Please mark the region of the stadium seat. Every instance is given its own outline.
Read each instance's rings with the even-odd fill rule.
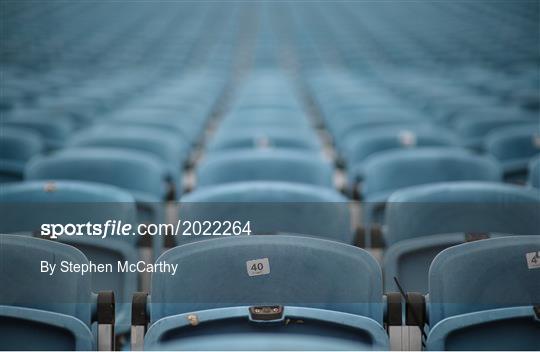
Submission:
[[[429,276],[429,290],[428,315],[430,330],[426,346],[430,350],[536,350],[540,347],[539,330],[540,272],[539,268],[540,236],[520,236],[485,240],[459,245],[445,250],[436,257],[431,266]]]
[[[303,138],[295,131],[291,131],[283,128],[273,129],[266,128],[263,130],[252,130],[242,131],[231,134],[224,132],[214,137],[209,143],[207,150],[211,154],[219,151],[223,151],[243,149],[263,149],[270,148],[303,150],[308,151],[318,151],[322,148],[315,135]]]
[[[346,162],[349,181],[353,186],[363,179],[363,164],[368,157],[379,152],[396,149],[408,149],[420,147],[442,147],[446,146],[450,147],[459,145],[458,139],[451,133],[444,129],[429,127],[410,128],[412,127],[385,127],[369,128],[363,133],[356,135],[355,140],[346,148],[344,157]]]
[[[111,130],[105,127],[97,127],[90,129],[85,129],[74,135],[68,142],[68,147],[102,147],[119,148],[137,151],[142,151],[153,155],[161,162],[168,173],[168,178],[176,195],[180,195],[182,191],[181,169],[188,159],[189,155],[190,145],[181,141],[172,134],[150,128],[131,127],[127,126],[118,130]]]
[[[399,189],[421,184],[448,181],[472,180],[501,181],[501,170],[497,162],[493,158],[479,156],[459,148],[448,148],[426,147],[409,150],[392,150],[376,154],[367,159],[365,163],[364,182],[362,186],[362,193],[367,201],[385,201],[391,193]],[[403,177],[394,177],[399,174]]]
[[[209,148],[211,152],[214,144],[221,144],[236,143],[234,141],[238,138],[246,138],[243,136],[251,136],[251,138],[261,136],[268,136],[268,138],[279,138],[282,136],[290,136],[291,132],[296,136],[295,143],[304,144],[316,143],[318,137],[311,129],[305,128],[298,129],[291,131],[291,129],[285,126],[260,128],[261,127],[255,125],[253,126],[247,126],[239,127],[232,131],[230,130],[218,128],[212,139],[209,143]]]
[[[505,179],[522,183],[526,182],[527,168],[530,160],[535,156],[540,154],[540,125],[531,130],[530,126],[507,127],[495,130],[486,137],[485,142],[484,150],[495,157],[501,163],[505,175]]]
[[[260,128],[266,128],[274,126],[278,127],[282,127],[284,123],[296,128],[309,128],[310,126],[305,114],[302,110],[293,107],[289,109],[269,107],[262,106],[262,107],[239,108],[232,111],[226,116],[220,127],[224,129],[249,128],[249,126],[256,126]]]
[[[358,192],[363,196],[364,204],[364,221],[369,235],[369,229],[374,222],[380,224],[383,219],[382,207],[392,193],[403,188],[425,184],[450,181],[501,181],[502,173],[499,165],[494,159],[476,155],[458,148],[445,148],[427,147],[408,150],[393,150],[376,154],[367,159],[364,165],[364,180]]]
[[[461,119],[456,125],[456,131],[463,140],[465,146],[477,150],[482,150],[483,144],[483,138],[489,133],[500,128],[512,126],[528,126],[531,131],[538,127],[538,123],[531,119],[527,118],[521,118],[509,116],[501,113],[500,115],[488,116],[472,116],[467,119]]]
[[[102,122],[106,126],[113,126],[119,129],[130,126],[137,127],[151,127],[166,131],[176,133],[181,141],[185,141],[194,144],[204,125],[204,119],[183,119],[173,115],[177,111],[145,109],[129,110],[123,110],[112,115],[111,118]]]
[[[379,265],[369,254],[361,249],[331,241],[294,236],[281,235],[277,236],[247,236],[217,239],[184,245],[166,252],[157,260],[179,265],[182,269],[177,277],[159,273],[153,274],[151,295],[134,298],[139,312],[151,312],[148,318],[139,317],[134,321],[133,329],[145,328],[139,322],[149,321],[149,328],[144,338],[144,348],[149,350],[178,349],[274,350],[289,349],[343,349],[367,350],[388,349],[388,338],[383,328],[383,305]]]
[[[59,118],[55,119],[47,119],[46,117],[32,116],[27,117],[19,117],[15,119],[3,119],[1,129],[10,127],[27,129],[33,131],[41,136],[42,139],[47,150],[52,150],[60,148],[63,146],[73,129],[73,127],[68,120]]]
[[[206,187],[226,183],[246,181],[279,181],[309,184],[316,186],[333,187],[333,173],[332,166],[323,157],[300,151],[282,150],[241,150],[216,153],[209,156],[198,165],[197,172],[197,187]]]
[[[490,96],[480,96],[468,90],[458,89],[458,92],[447,94],[445,93],[441,96],[431,100],[426,106],[428,113],[432,114],[436,121],[445,125],[455,127],[462,121],[469,121],[478,118],[488,118],[493,115],[498,115],[504,111],[503,118],[511,117],[519,113],[514,109],[508,108],[501,105],[497,100]]]
[[[138,202],[158,202],[164,199],[166,194],[166,173],[163,165],[150,155],[146,153],[132,151],[116,148],[92,148],[71,148],[59,151],[51,155],[35,158],[28,163],[25,172],[25,179],[32,180],[78,180],[103,183],[113,185],[128,190]]]
[[[44,152],[44,146],[41,136],[27,129],[8,127],[1,126],[0,129],[1,136],[0,141],[0,183],[18,181],[22,180],[23,176],[24,167],[26,163],[30,158]]]
[[[368,129],[375,128],[391,127],[414,128],[420,128],[424,127],[427,128],[431,126],[430,122],[415,116],[408,117],[410,118],[387,116],[386,115],[380,116],[371,116],[371,119],[367,117],[343,126],[338,130],[333,133],[333,135],[338,151],[345,153],[345,152],[356,139],[357,141],[357,134],[361,134]]]
[[[347,199],[336,191],[323,187],[293,183],[260,181],[251,181],[226,184],[202,188],[184,196],[180,200],[180,219],[188,221],[219,221],[232,220],[239,221],[243,224],[250,220],[252,234],[274,234],[282,232],[294,233],[324,237],[352,244],[353,238]],[[177,243],[207,238],[212,236],[178,236]]]
[[[0,292],[0,326],[2,330],[2,348],[9,350],[79,350],[114,349],[114,309],[114,296],[104,292],[97,295],[91,291],[92,274],[82,275],[78,272],[59,272],[63,261],[74,264],[89,265],[88,259],[76,248],[52,241],[22,236],[0,235],[0,256],[2,263],[0,278],[3,286]],[[56,265],[55,275],[46,275],[39,270],[44,260],[50,265]],[[99,321],[98,334],[92,332],[92,324]]]
[[[137,204],[137,223],[165,223],[165,216],[163,204],[171,190],[167,187],[167,171],[162,164],[151,155],[143,152],[138,152],[115,148],[89,148],[70,148],[59,151],[49,156],[40,157],[30,160],[25,170],[25,180],[73,180],[94,182],[112,185],[127,191],[134,197]],[[161,253],[163,245],[161,236],[153,236],[152,241],[153,252],[157,254]]]
[[[129,224],[136,227],[136,210],[134,200],[130,194],[115,187],[102,184],[74,181],[33,181],[5,185],[0,191],[0,210],[4,216],[0,224],[0,233],[19,233],[46,239],[50,238],[56,224],[104,224],[115,220],[115,224]],[[118,261],[137,262],[140,258],[138,246],[140,236],[117,236],[111,235],[112,230],[107,230],[109,235],[105,238],[99,236],[77,235],[68,235],[61,233],[56,240],[74,246],[83,252],[88,259],[95,263],[111,264],[116,268]],[[92,279],[92,289],[96,291],[107,290],[114,291],[118,301],[116,318],[117,322],[116,330],[120,333],[129,332],[129,304],[132,294],[141,286],[136,273],[119,273],[115,271],[110,273],[95,273]],[[44,224],[50,225],[48,229],[41,229]]]
[[[427,281],[429,266],[434,257],[443,249],[468,241],[506,235],[540,235],[537,217],[540,212],[540,194],[523,187],[490,182],[446,182],[406,188],[393,193],[388,200],[386,205],[384,238],[387,246],[383,262],[385,288],[391,291],[396,290],[395,276],[407,291],[427,293],[428,286]]]
[[[445,137],[455,139],[455,137],[448,136],[452,133],[444,128],[438,128],[429,122],[421,119],[408,120],[380,119],[376,119],[357,123],[358,129],[351,129],[346,131],[342,137],[335,137],[338,139],[336,142],[338,150],[347,162],[349,156],[354,152],[355,145],[358,141],[362,140],[367,136],[378,134],[384,131],[391,133],[397,134],[403,131],[408,131],[418,133],[429,133],[428,131],[435,133],[438,131],[441,135],[445,135]]]

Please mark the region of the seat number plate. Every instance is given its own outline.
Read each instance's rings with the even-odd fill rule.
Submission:
[[[246,264],[247,272],[249,276],[253,276],[266,275],[270,273],[270,267],[268,258],[260,258],[262,259],[258,259],[247,261]]]
[[[540,251],[536,252],[531,252],[526,254],[527,263],[528,269],[536,269],[540,268]]]

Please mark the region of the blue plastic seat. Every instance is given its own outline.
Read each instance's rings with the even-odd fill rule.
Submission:
[[[247,236],[217,239],[184,245],[164,253],[158,260],[172,264],[178,264],[181,270],[175,277],[162,273],[153,273],[151,295],[148,301],[150,326],[145,338],[145,349],[239,349],[260,350],[337,348],[368,350],[388,349],[388,338],[383,328],[383,308],[380,269],[375,259],[362,249],[327,240],[295,236],[282,235],[278,236]],[[261,315],[260,310],[274,313],[270,320]],[[280,308],[283,314],[275,314]],[[299,319],[303,324],[297,325]]]
[[[41,236],[42,224],[84,224],[88,223],[105,225],[109,221],[115,220],[117,224],[130,224],[134,230],[136,225],[136,212],[135,201],[129,193],[108,185],[74,181],[34,181],[4,185],[0,191],[0,210],[3,215],[0,225],[0,233],[25,233],[46,239],[51,235]],[[118,261],[138,262],[139,258],[138,245],[140,236],[114,236],[109,233],[108,237],[82,235],[78,236],[61,235],[54,240],[69,244],[81,250],[94,263],[111,264],[116,268]],[[129,304],[132,295],[139,287],[137,273],[119,273],[115,271],[110,273],[94,273],[92,283],[93,291],[109,290],[114,291],[118,301],[117,310],[117,332],[122,333],[129,331]]]
[[[179,126],[181,122],[190,122],[192,123],[184,127],[186,131],[196,131],[204,125],[205,116],[211,109],[210,102],[205,102],[206,98],[202,95],[198,95],[198,98],[190,97],[196,101],[186,101],[186,98],[170,96],[172,92],[163,92],[161,96],[148,97],[144,95],[141,100],[128,105],[122,109],[114,111],[110,117],[115,120],[127,122],[130,120],[146,120],[150,121],[155,119],[176,122]],[[202,99],[200,103],[195,99]]]
[[[396,149],[408,149],[420,147],[449,147],[458,145],[458,139],[451,133],[444,129],[429,127],[402,127],[380,127],[367,129],[364,133],[360,133],[356,135],[355,139],[344,152],[345,152],[344,158],[348,167],[348,176],[351,183],[360,182],[363,178],[363,167],[364,163],[369,156],[379,152]]]
[[[457,95],[451,94],[450,95],[443,93],[443,96],[437,97],[431,97],[426,106],[427,112],[438,122],[447,125],[454,126],[462,120],[472,120],[481,117],[489,116],[493,113],[497,114],[505,110],[494,98],[475,95],[469,91],[465,92],[460,89]],[[437,84],[437,82],[429,82],[432,84]],[[513,109],[512,114],[517,113]]]
[[[233,130],[221,129],[219,128],[209,142],[210,148],[214,142],[217,143],[227,142],[231,140],[235,140],[235,138],[245,136],[250,136],[253,138],[260,135],[276,136],[289,135],[292,131],[296,135],[296,139],[300,141],[307,141],[305,143],[316,141],[318,137],[314,131],[308,128],[301,128],[293,131],[285,125],[268,127],[262,127],[255,125],[249,126],[239,126]]]
[[[214,137],[209,143],[207,148],[208,152],[212,153],[220,151],[243,149],[263,149],[270,148],[303,150],[308,151],[319,151],[322,147],[315,136],[310,136],[314,138],[304,138],[295,131],[288,131],[280,128],[275,130],[270,129],[256,130],[251,131],[243,129],[233,134],[221,133],[218,137]]]
[[[431,329],[427,341],[427,348],[431,350],[538,350],[540,346],[539,332],[540,272],[538,264],[540,257],[540,236],[518,236],[492,239],[463,244],[446,249],[435,258],[429,271],[429,285],[428,318]]]
[[[500,167],[496,161],[489,157],[479,156],[458,148],[430,148],[426,147],[412,150],[394,150],[377,153],[366,160],[364,167],[364,180],[359,191],[365,201],[364,208],[364,217],[365,225],[368,229],[374,221],[382,221],[381,207],[392,193],[402,188],[431,183],[457,181],[499,181],[503,178]]]
[[[259,110],[253,109],[254,111],[252,114],[256,116],[247,115],[245,116],[226,116],[220,125],[220,129],[229,131],[233,131],[239,128],[248,128],[256,127],[261,129],[281,127],[285,124],[289,127],[295,129],[308,129],[311,127],[303,115],[298,116],[293,113],[288,116],[267,116],[263,114],[264,110],[261,112],[261,116],[257,116]]]
[[[365,197],[366,201],[385,201],[391,193],[399,189],[422,184],[449,181],[473,181],[477,180],[484,181],[500,181],[502,177],[500,167],[494,159],[476,155],[459,148],[445,148],[427,147],[410,150],[393,150],[376,154],[366,160],[365,167],[365,180],[362,186],[362,192]]]
[[[397,120],[399,119],[387,119],[383,118],[379,119],[367,120],[356,123],[354,128],[349,129],[344,132],[342,136],[336,135],[336,145],[346,162],[348,156],[352,153],[356,143],[368,136],[379,133],[385,130],[389,133],[394,133],[396,134],[402,131],[409,131],[419,133],[430,131],[439,131],[439,133],[448,135],[449,131],[443,132],[444,128],[438,128],[428,121],[421,119]]]
[[[2,121],[1,129],[8,127],[21,128],[31,130],[40,135],[45,145],[46,149],[51,150],[61,148],[64,144],[73,130],[73,127],[68,120],[58,118],[56,119],[48,119],[45,117],[37,117],[31,116],[29,117],[19,117],[15,119],[6,119]]]
[[[240,96],[238,100],[234,103],[232,107],[236,115],[244,115],[254,114],[258,115],[258,111],[262,111],[264,115],[270,116],[283,114],[288,115],[292,113],[299,114],[303,114],[303,110],[301,105],[295,97],[292,98],[293,92],[281,92],[282,93],[271,92],[270,93],[266,87],[261,89],[263,89],[268,92],[261,94],[252,94],[248,93]],[[246,93],[247,89],[248,88],[244,87]]]
[[[199,221],[239,221],[243,224],[250,220],[252,234],[273,234],[284,232],[318,236],[333,239],[347,243],[352,243],[353,237],[347,199],[337,192],[328,188],[293,183],[257,181],[233,183],[199,189],[181,198],[180,213],[180,220]],[[210,238],[213,236],[176,236],[177,243]]]
[[[410,128],[427,127],[431,126],[431,122],[414,115],[395,116],[383,114],[380,116],[368,114],[364,118],[351,121],[347,121],[347,123],[338,125],[338,127],[331,129],[338,151],[343,152],[357,139],[356,134],[362,134],[367,129],[379,127],[391,127],[396,126],[404,128]]]
[[[536,122],[528,118],[521,118],[509,116],[502,114],[497,115],[487,116],[472,116],[468,119],[462,119],[456,123],[456,131],[463,140],[465,146],[478,150],[482,150],[484,137],[489,133],[497,129],[505,127],[522,126],[528,126],[532,130],[538,127]]]
[[[398,278],[403,287],[408,291],[428,293],[427,276],[430,263],[441,250],[472,239],[480,239],[505,235],[539,235],[539,227],[537,216],[540,211],[540,193],[518,186],[488,182],[447,182],[411,187],[400,190],[391,195],[387,202],[386,211],[384,238],[388,248],[385,253],[384,259],[385,289],[392,291],[396,289],[394,277]]]
[[[319,156],[307,152],[288,150],[239,150],[216,153],[207,156],[199,165],[197,171],[197,187],[204,187],[226,183],[246,181],[282,181],[309,184],[318,186],[333,187],[333,170],[331,164]]]
[[[119,117],[113,116],[113,118],[109,120],[101,122],[99,125],[113,129],[120,130],[126,127],[148,128],[157,129],[165,133],[171,134],[172,133],[176,134],[178,139],[194,144],[195,143],[199,133],[193,126],[189,127],[191,122],[168,117],[156,116],[145,117],[135,116],[128,116],[124,117]]]
[[[78,272],[59,272],[62,261],[72,262],[74,264],[89,264],[88,259],[77,249],[68,245],[46,240],[22,236],[0,235],[0,256],[2,263],[0,274],[2,285],[0,292],[0,326],[2,330],[2,348],[9,350],[92,350],[98,348],[97,336],[92,331],[92,325],[96,320],[97,295],[91,290],[92,274],[82,275]],[[42,273],[40,269],[42,260],[56,265],[55,274]]]
[[[68,147],[100,147],[121,148],[130,150],[146,152],[153,155],[165,165],[163,165],[167,170],[169,179],[174,188],[176,196],[182,193],[181,169],[189,158],[190,144],[182,141],[173,135],[162,131],[157,131],[151,128],[129,127],[125,127],[119,130],[111,130],[105,127],[99,127],[83,130],[72,137],[68,142]]]
[[[535,129],[531,129],[531,126],[522,126],[514,127],[510,126],[492,131],[486,138],[484,144],[484,150],[499,160],[503,168],[505,175],[505,179],[522,183],[526,180],[527,168],[530,160],[535,156],[540,154],[540,125]]]
[[[226,115],[221,125],[224,128],[233,128],[237,126],[244,127],[242,126],[257,125],[262,127],[266,126],[279,125],[284,123],[291,124],[296,127],[310,127],[309,121],[303,111],[294,107],[288,108],[284,108],[279,106],[275,107],[271,106],[266,106],[241,107],[231,111],[228,115]]]
[[[540,189],[540,156],[535,158],[529,163],[528,180],[528,185],[537,189]]]
[[[25,174],[25,180],[73,180],[94,182],[112,185],[128,191],[135,199],[137,203],[139,223],[160,223],[164,221],[163,203],[167,198],[170,191],[167,181],[167,172],[162,163],[158,161],[150,154],[115,148],[89,148],[70,148],[59,151],[51,155],[33,159],[26,165]],[[154,236],[153,244],[155,253],[160,253],[162,245],[160,236]]]
[[[113,185],[127,190],[134,196],[137,201],[146,202],[159,202],[165,198],[166,190],[166,172],[162,164],[146,153],[114,148],[71,148],[59,151],[51,155],[35,158],[28,163],[25,172],[25,179],[34,180],[77,180],[103,183]]]
[[[43,142],[39,134],[27,129],[1,126],[0,129],[0,183],[18,181],[22,180],[25,164],[30,158],[43,152],[44,148]]]

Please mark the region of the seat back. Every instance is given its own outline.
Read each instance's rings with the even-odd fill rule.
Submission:
[[[530,126],[519,126],[517,127],[510,127],[499,129],[489,134],[485,141],[485,150],[502,162],[508,162],[513,160],[528,159],[540,153],[540,126],[535,130],[530,128]]]
[[[443,319],[449,317],[467,313],[505,307],[539,305],[540,298],[540,236],[524,236],[504,237],[466,243],[449,248],[439,253],[432,263],[429,273],[429,324],[433,326]]]
[[[6,233],[23,232],[39,232],[43,224],[84,224],[88,222],[95,224],[104,224],[108,220],[114,220],[127,224],[135,225],[136,211],[133,197],[128,193],[118,188],[103,184],[74,181],[32,181],[28,182],[5,184],[0,191],[0,210],[4,215],[0,221],[0,232]],[[136,236],[124,236],[120,237],[112,236],[110,237],[132,243],[136,241]]]
[[[539,190],[540,186],[540,157],[537,157],[531,161],[529,165],[529,169],[528,184],[533,187]]]
[[[341,131],[335,132],[334,135],[337,146],[340,150],[347,150],[354,141],[358,139],[357,135],[361,135],[366,131],[370,129],[377,129],[388,128],[386,129],[402,128],[421,129],[434,127],[428,120],[417,118],[408,119],[396,118],[387,118],[383,117],[379,118],[375,117],[375,118],[353,121],[341,126]]]
[[[0,235],[0,280],[2,284],[2,290],[0,290],[0,305],[27,307],[59,313],[75,317],[90,326],[92,310],[91,275],[83,275],[79,272],[60,272],[62,262],[77,264],[88,265],[89,263],[84,254],[74,247],[52,241],[23,236],[7,235]],[[57,266],[54,276],[40,271],[43,262]]]
[[[419,147],[458,146],[458,141],[456,137],[448,131],[431,127],[409,128],[403,127],[391,128],[376,128],[370,129],[365,133],[359,133],[356,140],[350,144],[346,156],[348,165],[352,165],[359,162],[366,160],[369,156],[382,151],[393,149],[402,149]]]
[[[296,236],[280,235],[276,236],[244,236],[216,239],[187,244],[167,251],[156,262],[178,264],[179,272],[173,277],[166,273],[155,272],[152,277],[151,310],[152,322],[167,316],[212,308],[248,305],[272,305],[276,304],[331,309],[369,317],[382,324],[382,282],[380,268],[374,258],[366,251],[349,245],[321,239]]]
[[[40,135],[42,137],[47,149],[54,149],[60,147],[64,144],[73,128],[69,120],[61,119],[49,119],[38,117],[31,116],[25,117],[15,118],[3,121],[2,122],[2,128],[9,127],[29,129]]]
[[[0,160],[11,160],[25,162],[34,156],[42,152],[44,147],[40,135],[28,129],[9,127],[2,126],[0,129]]]
[[[93,128],[84,130],[76,134],[68,141],[68,145],[74,147],[100,147],[123,148],[147,152],[156,156],[164,162],[176,169],[180,168],[181,164],[187,156],[188,152],[188,144],[184,143],[173,134],[157,130],[152,128],[130,127],[127,126],[118,130],[98,126]]]
[[[531,119],[525,118],[519,118],[515,116],[509,116],[502,112],[497,113],[492,112],[489,116],[472,116],[469,118],[461,118],[456,124],[456,129],[459,134],[465,138],[475,138],[484,137],[486,133],[493,131],[499,128],[511,126],[528,126],[534,129],[535,125],[535,121],[531,121]]]
[[[52,155],[36,158],[30,161],[25,170],[25,178],[31,180],[77,180],[103,183],[113,185],[127,190],[135,194],[141,194],[149,198],[153,201],[159,201],[164,198],[166,191],[165,183],[166,172],[162,164],[150,155],[140,152],[110,148],[73,148],[60,151]]]
[[[391,245],[403,240],[425,236],[459,232],[472,233],[506,233],[518,235],[534,235],[538,233],[538,215],[540,211],[540,193],[532,192],[524,187],[487,182],[448,182],[412,187],[397,191],[391,195],[387,202],[385,214],[385,222],[386,226],[385,237],[387,244]]]
[[[248,107],[233,110],[230,114],[226,116],[220,128],[232,130],[237,127],[242,127],[255,126],[261,128],[275,126],[282,126],[286,123],[298,128],[310,128],[309,121],[306,116],[302,111],[293,108],[289,109],[284,109],[261,106]]]
[[[498,129],[506,127],[521,126],[525,127],[527,126],[532,130],[537,127],[537,122],[525,117],[520,118],[515,116],[510,116],[503,112],[497,114],[494,113],[489,116],[479,116],[466,119],[460,119],[456,124],[456,131],[463,139],[466,146],[480,150],[484,147],[483,142],[483,138],[489,133]]]
[[[180,213],[180,220],[197,221],[239,221],[243,224],[249,221],[253,234],[275,234],[281,232],[286,232],[325,237],[352,244],[353,236],[347,199],[335,191],[330,189],[306,185],[281,182],[260,182],[242,182],[204,188],[196,191],[181,198]],[[209,238],[206,236],[176,236],[176,242],[182,242]]]
[[[398,150],[378,153],[372,156],[366,161],[362,191],[368,201],[375,194],[388,193],[403,188],[423,184],[450,181],[500,181],[502,176],[500,166],[491,158],[475,155],[465,150],[455,148],[419,148],[414,150]]]
[[[221,138],[214,138],[207,148],[211,152],[236,149],[255,149],[278,148],[296,149],[314,151],[318,150],[322,147],[314,135],[312,138],[302,138],[294,131],[285,131],[282,129],[277,129],[271,130],[265,129],[260,131],[244,131],[238,132],[233,135],[228,135],[222,134]]]
[[[225,183],[245,181],[281,181],[310,184],[320,186],[331,187],[333,183],[333,171],[330,163],[319,157],[315,156],[311,153],[287,150],[245,150],[217,153],[209,156],[199,165],[197,173],[197,183],[199,187],[210,186]]]
[[[137,211],[134,199],[130,194],[120,189],[108,185],[75,181],[34,181],[6,185],[0,191],[0,211],[3,215],[0,221],[0,233],[25,233],[44,239],[49,238],[72,245],[82,251],[88,259],[95,263],[111,265],[116,269],[110,272],[100,272],[92,275],[92,287],[94,291],[110,290],[115,292],[118,303],[130,302],[131,296],[137,289],[137,278],[135,273],[123,273],[116,270],[117,262],[138,261],[139,255],[137,245],[141,238],[130,233],[135,232]],[[113,234],[112,221],[117,228],[132,225],[129,236]],[[76,228],[76,226],[89,224],[91,227]],[[98,231],[95,226],[101,227]]]

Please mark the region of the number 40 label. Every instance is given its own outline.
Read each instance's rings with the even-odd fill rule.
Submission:
[[[249,276],[253,276],[266,275],[270,273],[270,267],[268,258],[260,258],[262,259],[258,259],[247,261],[246,264],[247,272]]]

